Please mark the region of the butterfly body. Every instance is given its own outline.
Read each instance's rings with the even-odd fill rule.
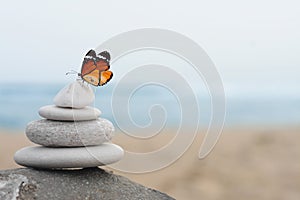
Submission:
[[[109,61],[110,63],[110,54],[106,51],[104,51],[98,54],[93,50],[90,50],[85,56],[82,64],[81,73],[79,74],[83,80],[95,86],[102,86],[109,82],[113,76],[113,72],[109,71],[110,66]]]

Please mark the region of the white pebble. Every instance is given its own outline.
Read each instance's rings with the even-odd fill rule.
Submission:
[[[57,106],[61,107],[78,108],[83,108],[86,106],[90,105],[94,102],[95,96],[94,92],[93,91],[90,86],[80,80],[78,80],[68,85],[58,92],[54,99],[54,104]]]

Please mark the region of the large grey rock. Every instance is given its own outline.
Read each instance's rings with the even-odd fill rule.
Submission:
[[[57,106],[61,107],[82,108],[89,105],[93,103],[95,96],[93,91],[88,84],[84,83],[82,80],[78,80],[68,85],[58,92],[54,99],[54,104]]]
[[[111,140],[113,134],[114,128],[111,122],[102,118],[96,120],[75,122],[65,122],[55,121],[43,119],[31,122],[27,126],[26,130],[26,134],[29,140],[33,142],[44,146],[59,147],[63,146],[68,147],[98,145]]]
[[[26,147],[17,151],[15,154],[14,158],[17,163],[23,166],[29,167],[40,168],[47,168],[51,169],[54,168],[58,169],[69,168],[78,168],[93,167],[111,164],[119,161],[123,157],[124,153],[123,149],[117,145],[109,143],[105,143],[98,146],[81,147],[71,148],[51,148],[39,146],[30,147]]]
[[[92,120],[96,119],[100,116],[101,112],[101,111],[95,108],[87,106],[83,108],[79,109],[71,108],[66,108],[58,107],[54,105],[46,105],[48,106],[44,106],[39,109],[39,115],[44,118],[52,120],[63,121],[81,121]]]
[[[32,199],[41,200],[81,200],[85,199],[98,200],[155,200],[171,200],[173,198],[165,194],[133,182],[124,177],[110,173],[98,168],[90,168],[78,170],[55,171],[28,169],[24,168],[22,169],[16,169],[0,171],[0,200],[7,200],[15,199],[24,200],[34,200]]]

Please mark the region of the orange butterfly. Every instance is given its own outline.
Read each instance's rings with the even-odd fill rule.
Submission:
[[[98,54],[93,50],[90,50],[85,56],[83,62],[81,70],[80,77],[85,81],[95,86],[102,86],[112,79],[113,75],[114,74],[110,71],[107,70],[110,68],[110,54],[106,51],[104,51]]]

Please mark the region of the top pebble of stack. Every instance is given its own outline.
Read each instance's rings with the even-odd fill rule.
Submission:
[[[70,84],[65,87],[55,96],[54,100],[54,104],[59,107],[70,108],[83,108],[93,103],[95,98],[94,92],[93,91],[88,85],[84,84],[81,80],[78,80]]]

